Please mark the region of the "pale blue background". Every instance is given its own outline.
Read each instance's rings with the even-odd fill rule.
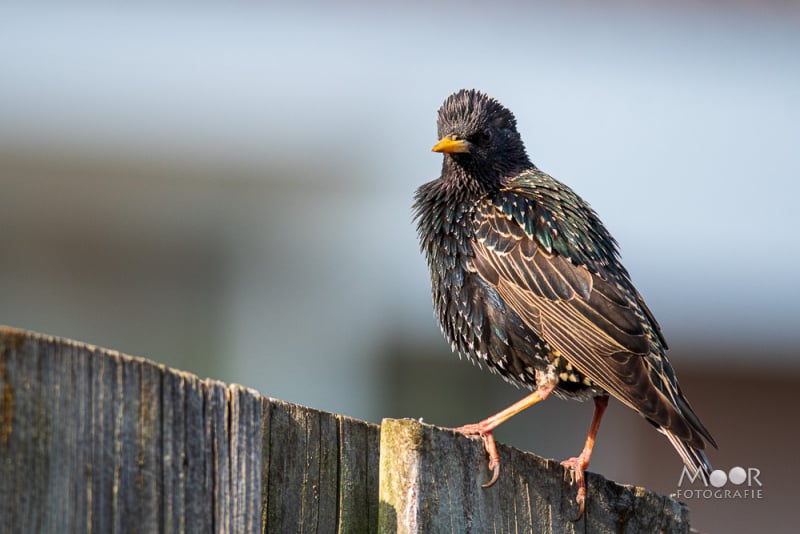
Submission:
[[[502,3],[490,10],[468,2],[379,8],[356,2],[337,7],[307,4],[290,9],[246,4],[230,8],[185,3],[112,7],[97,4],[0,6],[0,178],[4,251],[0,256],[0,322],[90,341],[258,389],[267,395],[372,420],[382,417],[381,353],[396,340],[448,354],[433,321],[426,270],[417,248],[410,208],[415,187],[438,176],[442,157],[434,153],[436,110],[448,93],[463,87],[482,88],[513,110],[533,161],[588,199],[620,242],[624,261],[664,329],[681,365],[797,376],[800,316],[798,266],[798,125],[800,121],[800,16],[792,6],[767,3],[681,3],[662,9],[619,2],[603,8],[571,1],[559,8]],[[679,354],[691,349],[700,355],[682,363]]]

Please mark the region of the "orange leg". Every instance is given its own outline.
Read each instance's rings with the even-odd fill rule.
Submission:
[[[578,487],[578,491],[576,500],[579,506],[579,511],[576,521],[582,517],[585,507],[586,491],[584,473],[585,468],[588,467],[598,431],[604,413],[608,404],[608,396],[603,396],[599,397],[595,397],[595,409],[587,438],[583,449],[580,455],[561,462],[563,466],[572,470],[573,480]]]
[[[500,468],[500,461],[492,431],[508,419],[533,405],[546,399],[551,394],[555,387],[555,383],[550,383],[541,386],[536,390],[524,398],[505,409],[477,423],[466,425],[452,429],[468,436],[481,436],[484,446],[489,458],[488,466],[492,474],[491,479],[482,486],[486,489],[495,483],[499,476]]]

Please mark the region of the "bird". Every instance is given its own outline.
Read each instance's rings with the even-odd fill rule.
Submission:
[[[413,209],[421,249],[430,272],[434,312],[442,332],[454,351],[531,393],[513,405],[481,421],[453,429],[463,434],[482,438],[492,478],[483,487],[492,486],[500,475],[500,461],[492,431],[511,417],[550,396],[583,401],[593,398],[594,410],[585,445],[578,455],[562,462],[577,489],[578,519],[584,514],[586,496],[585,475],[610,395],[641,415],[669,440],[688,469],[709,474],[713,470],[704,451],[707,443],[718,446],[685,397],[667,355],[668,346],[660,327],[620,260],[619,246],[592,207],[569,187],[542,171],[530,161],[513,113],[495,99],[475,89],[463,89],[448,96],[438,111],[438,139],[431,151],[443,154],[441,176],[417,188]]]

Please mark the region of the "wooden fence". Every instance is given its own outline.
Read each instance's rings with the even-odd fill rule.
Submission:
[[[224,532],[339,532],[344,533],[483,532],[689,532],[688,508],[682,503],[637,487],[621,486],[592,473],[587,474],[588,498],[584,517],[576,522],[575,490],[563,468],[556,462],[500,445],[503,473],[493,488],[481,489],[478,472],[485,459],[480,441],[414,421],[384,419],[380,426],[265,397],[250,389],[199,378],[149,361],[81,343],[0,326],[0,532]]]

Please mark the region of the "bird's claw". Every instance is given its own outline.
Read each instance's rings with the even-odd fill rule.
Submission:
[[[498,480],[500,472],[500,462],[499,455],[497,451],[496,445],[492,432],[481,436],[483,440],[484,446],[489,458],[488,465],[489,470],[492,472],[492,476],[490,480],[482,485],[483,488],[489,488]]]
[[[489,488],[498,480],[500,473],[500,463],[499,454],[497,450],[496,443],[492,431],[485,428],[480,422],[476,424],[471,424],[456,428],[453,430],[468,436],[480,436],[483,442],[484,448],[488,456],[488,468],[492,475],[489,481],[481,485],[484,488]]]
[[[580,520],[584,513],[585,509],[586,491],[584,471],[589,463],[581,456],[562,461],[561,465],[570,470],[572,482],[578,486],[576,501],[579,507],[578,514],[574,521]]]

